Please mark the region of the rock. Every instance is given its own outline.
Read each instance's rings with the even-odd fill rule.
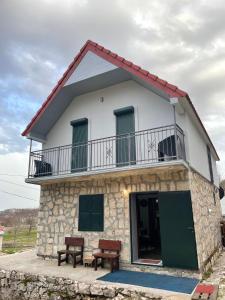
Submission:
[[[99,286],[101,285],[94,285],[96,284],[90,286],[90,291],[91,295],[94,295],[99,296],[103,295],[103,287]]]
[[[82,283],[78,283],[78,291],[80,294],[89,295],[90,295],[90,284]]]

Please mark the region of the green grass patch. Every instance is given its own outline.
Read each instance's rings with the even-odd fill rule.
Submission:
[[[3,239],[3,248],[2,252],[9,254],[12,254],[23,250],[24,249],[28,248],[35,247],[36,243],[37,229],[32,229],[29,233],[29,229],[25,227],[21,227],[17,230],[16,234],[14,228],[11,228],[5,232]]]

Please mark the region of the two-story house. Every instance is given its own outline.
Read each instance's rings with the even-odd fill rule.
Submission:
[[[221,246],[220,227],[221,209],[218,189],[219,185],[216,162],[220,159],[187,93],[99,45],[88,40],[47,99],[22,134],[31,140],[42,142],[42,151],[30,151],[29,170],[26,182],[39,184],[41,188],[37,249],[37,255],[55,257],[58,249],[63,247],[65,236],[81,236],[85,238],[85,251],[89,254],[96,247],[100,238],[122,240],[121,264],[127,268],[132,264],[189,269],[203,271],[208,263],[219,251]]]

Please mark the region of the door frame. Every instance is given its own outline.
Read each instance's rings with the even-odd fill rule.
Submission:
[[[147,195],[152,194],[157,196],[159,193],[159,191],[148,191],[146,192],[133,192],[129,193],[129,214],[130,232],[130,250],[131,264],[139,264],[141,263],[134,262],[133,251],[133,238],[132,221],[132,209],[131,205],[132,200],[132,196],[143,195]],[[161,265],[153,265],[156,266],[162,267]],[[137,216],[136,214],[136,218],[137,220]],[[138,251],[139,253],[139,249],[137,249]],[[138,245],[138,240],[137,243]]]
[[[129,205],[130,231],[130,250],[131,264],[142,265],[141,263],[135,262],[134,261],[134,253],[133,236],[132,217],[132,202],[133,198],[132,197],[137,195],[140,194],[140,195],[153,194],[158,195],[159,198],[160,193],[171,192],[175,192],[175,191],[148,191],[146,192],[133,192],[129,193]],[[194,220],[193,221],[194,239],[196,240],[194,241],[195,245],[196,259],[197,265],[197,269],[189,268],[185,268],[188,270],[199,270],[198,254],[197,249],[197,244],[195,231],[195,227]],[[193,213],[192,200],[191,195],[191,191],[189,190],[184,190],[180,191],[176,191],[177,192],[188,192],[190,193],[190,197],[192,213],[192,218],[194,218]],[[164,267],[163,260],[163,256],[161,257],[162,263],[161,265],[153,265],[156,267]],[[162,238],[161,235],[161,229],[160,232],[160,238]],[[178,267],[173,267],[176,268],[180,268]]]

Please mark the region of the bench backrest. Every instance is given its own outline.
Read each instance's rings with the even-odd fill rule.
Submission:
[[[83,247],[84,245],[84,238],[78,237],[65,237],[65,244],[67,247],[72,246],[77,247],[77,246],[79,247]]]
[[[104,251],[104,250],[109,251],[113,251],[120,252],[121,250],[121,241],[117,240],[106,240],[100,239],[99,242],[98,248]]]

